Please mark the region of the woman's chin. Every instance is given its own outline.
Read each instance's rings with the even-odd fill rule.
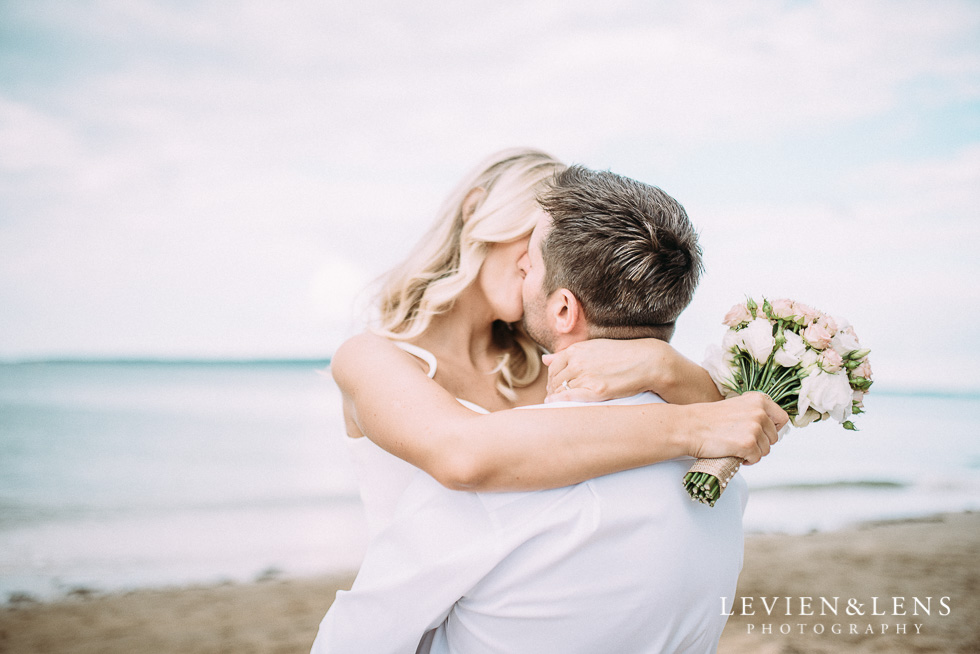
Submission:
[[[506,312],[499,315],[497,319],[501,321],[509,324],[518,323],[522,321],[523,317],[523,312],[517,313],[512,313]]]

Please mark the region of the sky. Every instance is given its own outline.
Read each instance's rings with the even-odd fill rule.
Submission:
[[[359,328],[364,287],[407,254],[457,180],[487,154],[516,144],[543,148],[566,162],[611,170],[661,187],[682,202],[701,234],[707,273],[673,344],[695,360],[722,336],[721,316],[744,296],[792,297],[849,320],[871,353],[877,381],[884,388],[980,389],[980,283],[980,6],[977,2],[925,1],[550,2],[211,2],[128,0],[65,2],[0,0],[0,361],[56,357],[323,357]]]

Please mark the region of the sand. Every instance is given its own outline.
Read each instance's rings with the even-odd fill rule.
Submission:
[[[758,536],[747,539],[745,562],[738,586],[738,594],[750,599],[755,616],[733,615],[729,619],[718,651],[728,653],[769,654],[859,652],[980,653],[980,514],[953,514],[912,521],[870,524],[843,531],[796,536]],[[815,616],[800,616],[800,597],[813,597],[811,604]],[[773,597],[792,598],[788,612],[783,598],[768,617],[762,597],[769,597],[768,606],[773,607]],[[839,596],[837,617],[826,606],[821,617],[821,596],[831,602]],[[850,599],[863,606],[863,615],[848,615],[846,610]],[[927,605],[932,597],[929,616],[913,598]],[[887,615],[872,616],[873,597],[877,597],[877,612]],[[761,634],[765,624],[771,625],[772,634]],[[741,600],[735,600],[736,613],[740,613]],[[783,624],[791,634],[778,633]],[[945,610],[940,600],[945,597],[949,611]]]
[[[724,653],[785,654],[811,652],[980,652],[980,514],[951,514],[919,520],[872,524],[841,531],[800,536],[774,535],[748,537],[739,592],[755,615],[740,615],[743,600],[737,597],[718,651]],[[19,602],[0,609],[0,652],[153,653],[235,652],[239,654],[308,652],[318,624],[339,588],[348,588],[354,575],[333,578],[274,580],[245,585],[139,591],[111,596],[78,596],[54,603]],[[849,600],[862,605],[863,616],[845,614]],[[834,616],[820,598],[832,603],[838,597],[838,616]],[[815,616],[800,616],[805,596]],[[873,596],[877,599],[878,616],[870,615]],[[922,605],[928,603],[931,611],[927,616]]]

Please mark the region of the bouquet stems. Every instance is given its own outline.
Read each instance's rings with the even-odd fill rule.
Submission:
[[[742,460],[736,457],[725,457],[714,459],[698,459],[685,476],[683,483],[692,500],[713,506],[729,483],[740,467]]]

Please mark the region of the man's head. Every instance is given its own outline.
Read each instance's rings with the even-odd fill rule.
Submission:
[[[681,204],[659,189],[612,173],[573,166],[558,174],[538,199],[543,209],[529,245],[524,286],[525,326],[532,337],[553,352],[588,338],[650,338],[671,339],[677,317],[690,302],[702,272],[701,252],[695,231]]]

